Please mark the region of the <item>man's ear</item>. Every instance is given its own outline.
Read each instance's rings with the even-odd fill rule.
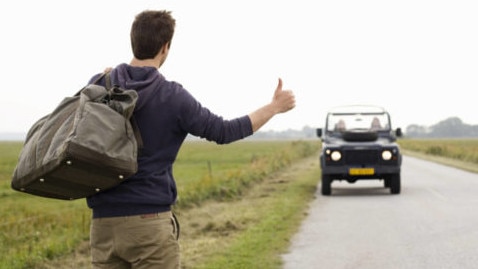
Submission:
[[[169,42],[165,43],[161,48],[161,53],[166,54],[169,52],[170,44]]]

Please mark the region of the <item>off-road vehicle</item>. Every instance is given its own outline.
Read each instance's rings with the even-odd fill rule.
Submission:
[[[400,174],[402,158],[400,149],[396,142],[397,137],[402,135],[401,129],[392,130],[391,122],[389,113],[379,106],[342,106],[330,110],[327,114],[324,128],[317,128],[317,135],[322,141],[322,147],[320,155],[320,163],[322,174],[321,195],[330,195],[332,190],[332,182],[336,180],[345,180],[350,183],[354,183],[359,180],[383,180],[384,187],[390,188],[391,194],[399,194],[401,189],[401,179]]]

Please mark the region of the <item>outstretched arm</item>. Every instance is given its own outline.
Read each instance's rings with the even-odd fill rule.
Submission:
[[[280,77],[272,101],[268,104],[264,106],[249,114],[252,125],[253,132],[256,132],[258,130],[274,116],[277,114],[287,112],[295,107],[295,96],[291,90],[282,90],[282,81]]]

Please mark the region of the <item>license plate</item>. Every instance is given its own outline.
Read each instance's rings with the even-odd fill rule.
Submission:
[[[349,171],[349,175],[359,176],[366,175],[373,175],[374,173],[374,168],[350,168]]]

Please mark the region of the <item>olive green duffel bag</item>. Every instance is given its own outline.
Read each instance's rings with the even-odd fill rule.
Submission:
[[[131,119],[138,96],[136,91],[123,89],[111,84],[110,73],[103,75],[93,83],[86,86],[75,95],[64,99],[53,112],[42,118],[33,125],[28,133],[12,178],[11,187],[15,190],[39,196],[67,200],[83,198],[116,186],[137,171],[137,163],[138,145],[141,145],[140,134]],[[94,84],[106,75],[106,87]]]

